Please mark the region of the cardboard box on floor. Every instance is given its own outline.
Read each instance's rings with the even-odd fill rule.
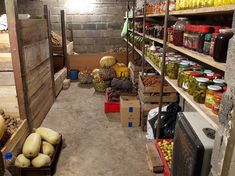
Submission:
[[[140,103],[136,96],[121,96],[120,99],[120,107],[121,123],[123,127],[138,127],[140,123]]]
[[[126,65],[126,53],[124,52],[104,52],[104,53],[86,54],[76,54],[68,55],[69,63],[70,63],[70,67],[71,69],[82,70],[87,69],[87,68],[92,70],[96,68],[100,68],[100,64],[99,63],[101,58],[105,56],[114,56],[120,64],[121,63],[125,63]],[[129,59],[132,58],[132,54],[130,54],[129,57]]]

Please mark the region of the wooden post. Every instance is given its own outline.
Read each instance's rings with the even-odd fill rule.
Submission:
[[[161,120],[162,107],[163,99],[163,93],[165,92],[163,92],[165,77],[165,68],[164,70],[165,66],[166,55],[167,45],[167,28],[168,24],[169,10],[169,0],[167,0],[166,3],[165,13],[164,24],[164,31],[163,48],[163,56],[161,68],[161,78],[160,93],[159,110],[158,114],[157,127],[156,132],[157,136],[156,134],[156,139],[158,139],[160,134]]]
[[[49,46],[50,58],[51,72],[52,86],[54,99],[55,101],[56,95],[55,85],[54,76],[54,70],[53,55],[52,47],[51,32],[52,31],[51,28],[50,12],[48,9],[47,5],[44,5],[44,17],[47,21],[48,36]]]
[[[25,78],[23,77],[23,73],[25,73],[24,68],[24,62],[22,50],[22,47],[20,39],[18,36],[20,36],[18,13],[17,4],[17,0],[5,0],[5,5],[7,17],[8,25],[8,29],[10,42],[11,50],[12,61],[14,73],[16,88],[18,104],[19,108],[20,116],[21,119],[29,119],[29,109],[27,95],[27,87]],[[31,128],[29,124],[29,128],[31,131]]]
[[[127,25],[127,45],[126,58],[126,65],[128,65],[129,59],[129,29]],[[128,0],[127,7],[127,21],[129,17],[129,0]]]
[[[146,15],[146,0],[144,2],[144,10],[143,25],[143,39],[142,54],[142,76],[144,76],[144,70],[145,56],[145,36],[146,30],[145,29]]]
[[[65,15],[65,11],[63,10],[61,10],[61,22],[62,36],[62,40],[63,52],[65,64],[67,68],[67,78],[69,78],[69,75],[70,67],[67,55],[67,44],[66,29],[66,24]]]

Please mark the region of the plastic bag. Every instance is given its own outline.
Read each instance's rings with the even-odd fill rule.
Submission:
[[[126,36],[128,32],[128,17],[125,21],[122,32],[121,31],[121,36],[122,38]]]
[[[151,110],[150,110],[148,114],[147,125],[147,133],[146,137],[148,140],[152,140],[155,139],[156,134],[154,133],[156,132],[157,120],[159,109],[159,107],[156,108]],[[168,106],[164,106],[163,108],[162,106],[162,111],[166,111],[167,107]]]

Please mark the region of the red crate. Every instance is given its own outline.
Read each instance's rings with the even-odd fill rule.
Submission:
[[[171,174],[170,169],[163,155],[163,153],[159,145],[158,144],[159,140],[160,141],[166,140],[171,142],[174,140],[172,139],[158,139],[156,142],[156,147],[159,153],[161,159],[163,163],[164,168],[163,175],[166,176],[170,176]]]
[[[108,99],[108,93],[107,88],[105,94],[104,109],[105,113],[114,112],[120,112],[120,101],[116,102],[109,102]]]

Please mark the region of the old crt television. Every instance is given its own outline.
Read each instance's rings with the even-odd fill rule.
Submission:
[[[210,171],[211,166],[210,161],[211,161],[211,157],[214,141],[215,133],[215,129],[211,126],[207,120],[202,117],[199,113],[195,112],[183,112],[178,114],[178,118],[175,130],[174,142],[173,153],[173,159],[171,173],[172,176],[208,176]]]

